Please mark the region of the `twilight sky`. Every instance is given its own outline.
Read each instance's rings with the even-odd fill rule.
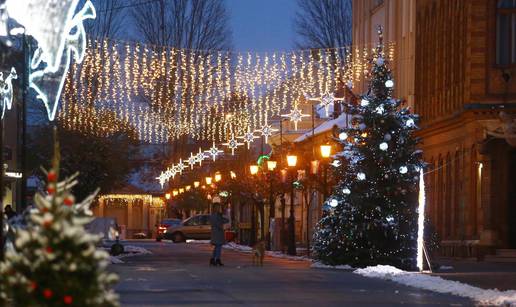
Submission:
[[[231,16],[231,24],[233,35],[234,49],[237,51],[271,51],[290,50],[294,48],[295,33],[293,27],[293,21],[297,7],[296,0],[226,0],[228,9]]]

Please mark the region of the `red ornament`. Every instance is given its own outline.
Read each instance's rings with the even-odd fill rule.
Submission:
[[[43,291],[43,295],[46,299],[50,299],[53,295],[53,294],[52,290],[51,290],[47,288],[48,289],[44,289]]]
[[[67,206],[71,206],[75,203],[74,202],[73,198],[69,197],[66,197],[64,200],[64,204]]]
[[[57,179],[57,174],[52,170],[50,170],[47,174],[47,178],[49,182],[55,182]]]
[[[56,190],[54,186],[48,186],[47,189],[48,194],[54,194]]]
[[[45,221],[44,220],[43,225],[45,228],[49,228],[52,224],[52,222],[50,221]]]
[[[67,296],[64,296],[63,300],[66,305],[69,305],[73,303],[73,297],[69,295],[65,295]]]
[[[53,253],[53,251],[52,247],[48,246],[46,249],[46,252],[49,253]]]
[[[30,283],[29,287],[31,290],[35,290],[37,287],[37,283],[33,281],[33,282]]]

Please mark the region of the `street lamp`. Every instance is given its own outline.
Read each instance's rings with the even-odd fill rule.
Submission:
[[[194,181],[194,183],[193,183],[195,188],[198,188],[200,186],[200,182],[198,181]]]
[[[170,201],[171,195],[170,193],[166,193],[165,196],[165,197],[168,201],[169,199]]]
[[[191,185],[187,185],[185,188],[186,191],[189,191],[191,189]]]
[[[173,190],[172,194],[174,197],[178,195],[179,193],[177,189],[176,189],[174,190]]]
[[[321,157],[322,156],[324,158],[329,158],[331,154],[331,145],[325,144],[324,144],[320,146]]]
[[[211,185],[212,183],[212,177],[205,177],[205,180],[207,185]]]
[[[267,166],[268,170],[272,172],[276,168],[277,164],[277,162],[276,161],[268,160],[267,162]]]
[[[184,192],[184,188],[179,188],[179,194],[185,193]]]
[[[221,181],[222,177],[220,173],[218,172],[217,172],[214,177],[215,181],[216,182],[217,182]]]
[[[288,247],[287,251],[289,255],[296,255],[295,236],[295,220],[294,201],[295,197],[294,188],[294,171],[292,171],[290,186],[291,187],[290,206],[290,211],[289,222],[288,226],[289,234]],[[294,168],[297,164],[297,155],[287,155],[287,164],[290,168]]]
[[[259,169],[258,165],[250,165],[250,171],[251,175],[255,175],[257,174]]]

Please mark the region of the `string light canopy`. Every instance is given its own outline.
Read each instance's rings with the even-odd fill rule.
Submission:
[[[235,53],[223,51],[190,50],[125,42],[105,39],[101,40],[88,40],[83,62],[72,64],[64,85],[59,120],[66,129],[103,136],[109,136],[121,131],[134,130],[136,138],[144,142],[161,143],[187,136],[194,140],[222,142],[230,129],[237,135],[243,135],[248,129],[252,131],[263,130],[267,126],[267,119],[280,115],[306,93],[314,97],[319,97],[335,91],[338,80],[357,81],[363,77],[367,67],[364,55],[369,54],[371,47],[310,50],[301,50],[289,52],[251,53]],[[388,56],[394,57],[394,45]]]

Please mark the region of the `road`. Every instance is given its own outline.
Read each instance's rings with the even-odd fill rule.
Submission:
[[[469,306],[474,304],[469,300],[449,295],[444,295],[403,286],[391,282],[362,277],[348,271],[310,268],[309,263],[302,261],[295,261],[266,257],[264,267],[252,267],[250,255],[232,251],[223,250],[224,267],[209,267],[210,246],[206,244],[176,244],[165,242],[137,241],[130,244],[145,247],[153,253],[124,259],[125,263],[112,265],[111,269],[119,274],[120,281],[116,288],[121,297],[122,306],[231,306],[235,305],[254,306],[394,306],[404,305],[411,306],[417,305],[434,306]]]

